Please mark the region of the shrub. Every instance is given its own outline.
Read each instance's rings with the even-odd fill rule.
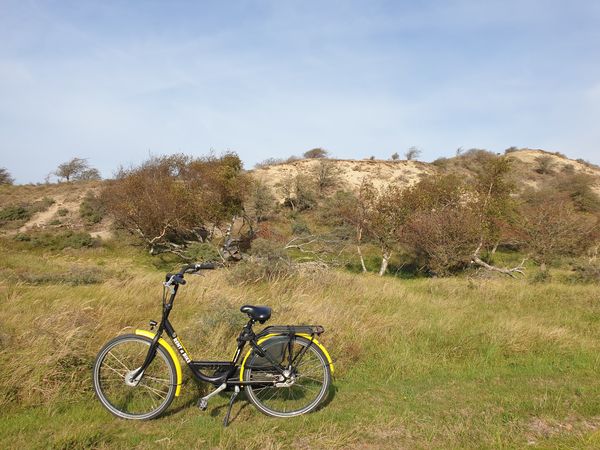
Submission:
[[[71,230],[67,231],[55,233],[49,232],[30,233],[26,235],[22,234],[15,235],[15,240],[27,243],[28,246],[34,248],[38,247],[46,248],[50,250],[62,250],[68,248],[78,249],[83,248],[89,248],[98,245],[99,241],[92,238],[90,234],[82,232],[75,232]]]
[[[308,226],[305,222],[300,220],[297,220],[292,223],[292,234],[297,235],[310,234],[311,231]]]
[[[59,210],[58,208],[57,214],[58,216],[63,217],[69,214],[69,210],[65,208],[60,208]]]
[[[573,267],[573,273],[568,277],[568,281],[576,283],[600,283],[600,265],[596,264],[580,264]]]
[[[264,168],[275,165],[279,165],[284,163],[287,161],[281,158],[268,158],[260,162],[256,163],[254,167],[258,169],[260,168]]]
[[[31,218],[32,214],[31,210],[24,206],[9,206],[0,210],[0,223],[11,221],[24,220],[28,220]]]
[[[410,245],[416,254],[421,266],[426,268],[432,273],[438,275],[446,275],[464,268],[468,265],[481,239],[480,221],[474,211],[463,207],[447,208],[417,213],[411,216],[404,229],[405,242]]]
[[[320,195],[321,195],[334,188],[340,183],[340,171],[333,161],[321,160],[311,171],[311,176],[314,181],[315,188]]]
[[[422,154],[421,150],[414,146],[409,148],[405,154],[406,161],[407,160],[413,160],[417,158]]]
[[[433,161],[432,164],[437,167],[444,169],[447,168],[447,167],[449,163],[449,159],[445,157],[440,157]]]
[[[208,231],[241,212],[249,184],[249,176],[242,171],[242,162],[235,153],[227,153],[220,157],[191,158],[184,155],[177,155],[153,158],[138,167],[120,171],[115,180],[104,189],[101,195],[102,202],[117,224],[139,238],[149,250],[152,255],[166,251],[177,252],[189,241],[204,241]]]
[[[83,285],[98,284],[104,282],[104,275],[102,271],[95,267],[72,267],[69,271],[61,273],[38,273],[26,272],[18,274],[18,279],[23,282],[36,285],[43,284],[67,284],[72,286]]]
[[[0,185],[11,185],[15,182],[13,178],[6,168],[0,168]]]
[[[534,169],[537,173],[542,174],[549,174],[553,173],[555,164],[552,156],[548,155],[541,155],[535,158],[535,162],[536,164]]]
[[[197,261],[215,261],[220,260],[219,252],[217,248],[214,244],[207,242],[199,243],[193,243],[189,245],[185,252],[192,260]]]
[[[542,191],[532,195],[528,201],[521,206],[518,218],[519,233],[524,247],[536,262],[540,263],[544,267],[548,263],[561,256],[579,256],[585,254],[586,250],[598,240],[598,220],[595,216],[579,212],[570,200],[551,191]]]
[[[297,268],[288,257],[284,249],[279,246],[275,243],[262,238],[258,238],[253,241],[251,251],[253,256],[251,260],[241,262],[229,271],[228,277],[232,282],[240,284],[250,284],[262,282],[270,282],[279,281],[291,277],[297,273]]]
[[[79,210],[79,214],[86,224],[91,225],[101,222],[106,212],[104,205],[100,198],[93,193],[92,191],[88,191],[82,201]]]
[[[260,180],[256,180],[251,184],[250,193],[245,203],[245,210],[256,222],[260,222],[266,220],[274,210],[276,205],[276,200],[270,187]]]

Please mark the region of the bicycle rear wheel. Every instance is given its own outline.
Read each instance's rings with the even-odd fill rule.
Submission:
[[[243,376],[244,381],[265,381],[265,385],[247,385],[245,389],[247,397],[260,411],[267,415],[277,417],[292,417],[307,413],[316,409],[327,396],[331,382],[331,371],[326,357],[321,350],[307,339],[299,336],[277,336],[267,340],[261,344],[262,349],[277,361],[288,371],[289,379],[286,381],[267,359],[254,352],[249,356]],[[290,346],[293,360],[304,350],[304,354],[289,367]],[[279,381],[274,386],[272,381]]]
[[[163,412],[171,403],[175,395],[177,380],[176,369],[170,356],[161,346],[157,347],[156,355],[141,377],[136,380],[130,379],[136,370],[141,367],[146,357],[152,340],[143,336],[133,335],[124,335],[113,339],[102,348],[97,357],[93,371],[93,382],[95,391],[102,404],[113,414],[121,418],[142,420],[155,418]]]

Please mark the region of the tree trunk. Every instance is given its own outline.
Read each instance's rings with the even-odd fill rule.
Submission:
[[[383,276],[386,272],[390,257],[391,257],[391,252],[387,252],[386,251],[382,252],[382,261],[381,266],[379,272],[379,276]]]
[[[361,264],[362,269],[363,273],[367,273],[367,269],[365,265],[364,260],[360,246],[360,245],[362,241],[362,228],[359,226],[357,226],[357,250]]]
[[[494,255],[496,252],[500,242],[499,240],[497,241],[496,241],[491,251],[491,255]]]
[[[363,256],[361,250],[360,245],[357,245],[357,250],[359,257],[362,269],[362,272],[365,273],[367,272],[367,269],[365,265]]]

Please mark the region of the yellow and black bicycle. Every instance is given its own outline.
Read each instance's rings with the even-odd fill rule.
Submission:
[[[201,410],[206,410],[210,398],[225,390],[233,391],[224,421],[227,427],[232,406],[241,389],[245,391],[247,399],[265,414],[276,417],[293,417],[313,411],[327,398],[334,369],[332,360],[326,349],[317,339],[325,330],[320,326],[270,326],[257,333],[252,330],[255,322],[264,323],[271,317],[271,309],[264,306],[244,305],[240,310],[250,318],[238,336],[235,356],[229,361],[208,361],[192,360],[168,319],[179,287],[186,283],[184,275],[216,267],[211,263],[185,265],[178,273],[165,275],[161,322],[150,321],[150,328],[157,331],[136,330],[134,334],[121,335],[111,340],[100,350],[93,368],[93,385],[100,402],[113,414],[121,418],[142,420],[157,418],[181,392],[182,372],[177,354],[184,360],[196,379],[212,384],[216,389],[199,400],[198,405]],[[175,348],[162,338],[164,331],[169,336]],[[243,350],[247,343],[251,347],[242,358]]]

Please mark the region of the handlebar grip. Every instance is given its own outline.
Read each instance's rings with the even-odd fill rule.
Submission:
[[[196,269],[199,270],[208,270],[215,269],[215,264],[210,262],[204,262],[206,263],[196,264]]]

